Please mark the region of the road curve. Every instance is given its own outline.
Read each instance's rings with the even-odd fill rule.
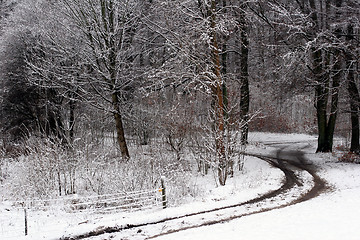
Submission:
[[[276,152],[276,157],[272,156],[265,156],[253,154],[248,154],[267,162],[274,167],[279,169],[284,173],[285,177],[282,185],[277,189],[255,198],[244,202],[240,202],[236,204],[213,209],[209,210],[196,212],[179,216],[166,218],[157,221],[138,224],[130,224],[125,226],[104,228],[76,236],[66,237],[60,238],[60,240],[74,240],[85,239],[109,233],[116,233],[131,230],[133,236],[141,233],[144,239],[153,239],[162,236],[190,229],[226,222],[239,218],[255,214],[285,207],[305,201],[309,200],[317,196],[326,190],[326,182],[317,175],[316,167],[308,163],[301,150],[296,150],[286,151],[284,146]],[[153,228],[161,224],[165,224],[173,227],[170,230],[164,231],[156,235],[144,235],[146,228]],[[310,179],[304,175],[311,176],[311,188],[309,189],[304,185],[309,186],[309,183],[303,184]],[[190,219],[196,218],[196,224],[191,223]],[[229,209],[232,209],[230,216],[229,214]],[[186,224],[188,220],[190,223]],[[216,216],[213,218],[210,216]]]

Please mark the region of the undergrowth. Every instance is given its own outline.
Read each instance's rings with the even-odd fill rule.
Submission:
[[[188,161],[183,159],[179,161],[176,153],[165,151],[163,147],[157,144],[130,148],[132,155],[131,159],[125,161],[120,157],[120,153],[112,144],[98,145],[79,143],[75,150],[66,149],[47,139],[32,137],[26,142],[27,153],[15,158],[2,158],[0,199],[7,200],[42,199],[56,198],[67,195],[87,196],[159,189],[161,185],[160,180],[163,175],[166,179],[167,195],[170,204],[175,204],[185,197],[196,194],[197,190],[195,185],[190,182],[192,169]]]
[[[360,164],[360,155],[357,153],[351,152],[347,147],[343,145],[340,145],[335,147],[335,154],[340,162],[343,162]]]

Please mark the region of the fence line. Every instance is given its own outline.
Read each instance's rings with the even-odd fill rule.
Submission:
[[[40,199],[21,201],[11,201],[12,209],[22,209],[25,207],[30,209],[35,208],[39,210],[47,210],[48,207],[59,206],[63,207],[70,206],[77,206],[89,204],[99,203],[109,203],[110,201],[114,201],[118,202],[121,200],[132,200],[136,201],[138,199],[147,198],[147,195],[151,196],[151,194],[155,195],[161,188],[160,189],[145,191],[141,192],[139,191],[127,193],[123,193],[100,195],[95,196],[77,197],[67,197],[55,199],[51,199],[39,200]],[[112,198],[105,198],[110,197]]]
[[[43,200],[37,199],[28,199],[24,201],[7,201],[0,203],[0,206],[6,206],[2,209],[0,208],[0,239],[14,239],[22,237],[28,233],[32,234],[36,228],[42,233],[50,233],[54,231],[46,232],[51,227],[56,227],[62,216],[67,225],[72,224],[68,221],[78,221],[82,217],[84,221],[90,217],[85,214],[105,214],[117,212],[129,212],[139,210],[149,209],[162,206],[165,209],[166,203],[164,200],[165,186],[163,183],[161,188],[142,191],[138,191],[110,194],[81,197],[67,197],[55,199],[47,199]],[[48,225],[47,230],[43,231],[47,223]],[[49,225],[53,220],[56,223]]]
[[[106,194],[102,195],[84,196],[78,198],[70,197],[71,195],[64,196],[63,198],[59,198],[41,199],[30,199],[22,201],[19,200],[15,201],[8,201],[14,204],[19,205],[29,203],[40,202],[42,203],[47,202],[66,201],[77,199],[89,199],[106,197],[117,196],[125,196],[123,195],[133,196],[137,194],[152,193],[158,191],[158,189],[156,189],[154,190],[139,191],[125,192],[125,191],[120,193]]]
[[[162,188],[154,190],[141,192],[137,192],[136,194],[117,194],[93,196],[58,199],[36,200],[19,201],[11,202],[14,210],[23,210],[24,208],[40,210],[50,210],[48,209],[55,206],[58,207],[74,207],[76,210],[76,207],[82,206],[86,207],[86,205],[102,204],[121,203],[121,201],[131,201],[135,204],[142,201],[138,200],[147,199],[153,196],[153,200],[159,202],[161,197],[154,194],[162,191]],[[111,196],[111,198],[103,198],[107,196]],[[45,203],[53,202],[50,204],[45,204]],[[88,201],[81,202],[86,199]],[[94,199],[93,202],[89,200]],[[119,197],[113,197],[117,195]]]

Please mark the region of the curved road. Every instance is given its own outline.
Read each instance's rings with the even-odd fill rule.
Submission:
[[[95,236],[100,236],[107,233],[115,233],[126,232],[126,236],[140,237],[141,235],[145,239],[153,239],[160,236],[168,235],[173,233],[195,228],[217,224],[250,215],[282,208],[308,200],[317,196],[326,189],[326,182],[317,175],[316,167],[308,163],[303,151],[299,150],[284,150],[288,147],[282,147],[276,152],[276,156],[265,156],[253,154],[247,154],[259,158],[279,169],[284,173],[285,177],[284,181],[280,188],[245,202],[240,202],[236,204],[222,207],[205,211],[201,211],[174,217],[167,218],[157,221],[138,224],[130,224],[125,226],[104,228],[100,230],[96,230],[82,235],[61,238],[61,240],[67,240],[90,239]],[[148,235],[146,229],[152,229],[152,233],[154,228],[159,228],[159,234],[155,235]],[[164,232],[164,225],[171,229]],[[101,239],[106,239],[103,235]]]

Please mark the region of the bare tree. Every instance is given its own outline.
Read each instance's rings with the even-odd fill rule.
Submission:
[[[242,121],[242,135],[241,144],[245,144],[248,142],[249,120],[250,92],[249,87],[249,66],[248,68],[249,54],[248,23],[246,17],[247,9],[247,5],[245,1],[240,4],[239,24],[240,28],[239,33],[240,31],[241,40],[240,45],[241,53],[240,57],[241,61],[240,63],[241,69],[241,85],[240,90],[241,94],[240,103],[240,117]]]
[[[120,1],[75,0],[64,0],[66,11],[83,35],[88,49],[85,56],[90,68],[97,73],[98,77],[90,79],[88,83],[98,97],[112,106],[112,110],[104,108],[112,112],[114,117],[117,135],[117,139],[123,158],[128,158],[130,157],[125,137],[125,132],[123,124],[123,114],[121,110],[121,102],[125,92],[130,90],[133,79],[131,69],[135,57],[133,52],[132,43],[136,27],[138,21],[136,11],[137,1]]]
[[[31,77],[27,67],[27,60],[31,59],[35,59],[34,51],[38,47],[36,43],[36,35],[33,30],[37,22],[37,16],[26,11],[29,5],[25,2],[18,6],[17,10],[12,13],[8,20],[2,40],[2,57],[0,63],[2,80],[6,89],[3,94],[4,100],[1,105],[2,113],[1,118],[5,132],[10,135],[12,139],[19,140],[30,134],[39,132],[49,137],[54,137],[61,141],[65,141],[62,115],[61,111],[62,105],[62,97],[58,95],[56,89],[45,89],[36,85],[32,85],[29,81]]]
[[[234,118],[234,110],[241,102],[244,106],[242,115],[245,117],[246,108],[245,91],[240,102],[239,93],[235,94],[235,89],[239,89],[236,83],[241,82],[235,72],[234,64],[229,64],[234,58],[240,56],[239,52],[241,45],[235,46],[234,36],[240,36],[240,21],[239,16],[240,6],[230,1],[210,1],[161,1],[153,16],[145,18],[144,22],[149,28],[164,40],[166,59],[155,69],[151,79],[156,87],[151,88],[159,89],[169,86],[177,87],[181,86],[193,95],[197,92],[210,103],[202,109],[208,110],[207,126],[203,126],[203,135],[204,140],[205,148],[212,153],[212,159],[207,161],[215,168],[220,185],[225,185],[231,165],[228,143],[229,132],[234,131],[234,125],[239,127],[244,125],[232,123],[240,121],[239,109],[236,111],[238,115]],[[247,70],[244,62],[244,72]],[[248,89],[248,85],[242,85]],[[241,40],[245,42],[245,37]]]
[[[283,49],[287,49],[288,53],[283,56],[295,56],[304,61],[291,60],[295,64],[302,64],[308,68],[304,70],[305,84],[313,89],[314,88],[318,135],[318,145],[317,152],[327,152],[332,151],[336,122],[339,111],[340,88],[344,82],[344,48],[346,45],[344,41],[344,28],[349,14],[355,17],[356,11],[354,7],[357,3],[354,1],[345,2],[340,0],[332,1],[314,0],[292,1],[257,1],[252,4],[252,9],[260,19],[276,32],[278,37],[278,41],[283,43]]]

